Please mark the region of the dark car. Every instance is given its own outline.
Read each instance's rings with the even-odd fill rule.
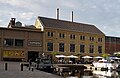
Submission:
[[[35,65],[37,69],[42,69],[49,68],[53,68],[52,60],[48,58],[38,58],[36,61]]]

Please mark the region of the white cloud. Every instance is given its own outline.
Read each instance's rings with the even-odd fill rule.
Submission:
[[[24,19],[29,20],[33,18],[34,13],[29,12],[27,13],[20,13],[19,15],[21,19]]]
[[[61,0],[60,3],[60,5],[65,7],[72,8],[76,8],[78,4],[78,2],[77,1],[69,0]]]
[[[14,17],[19,20],[23,21],[28,24],[31,24],[31,22],[34,22],[36,17],[39,16],[51,17],[55,17],[56,15],[56,8],[60,8],[60,19],[65,19],[69,20],[70,19],[70,15],[71,11],[74,11],[74,19],[75,21],[87,23],[96,25],[99,28],[106,34],[109,35],[119,35],[120,32],[119,31],[120,29],[119,28],[120,22],[119,24],[120,18],[120,0],[98,0],[100,1],[96,0],[0,0],[0,6],[1,4],[0,11],[0,25],[4,25],[8,24],[10,18],[13,17]]]
[[[35,1],[31,0],[1,0],[0,2],[5,3],[3,4],[8,4],[8,7],[10,5],[14,7],[21,8],[25,9],[23,8],[28,9],[31,11],[33,11],[37,10],[37,9],[42,7],[42,5],[41,7],[42,3],[46,2],[42,0],[33,0]]]
[[[24,2],[24,0],[1,0],[0,2],[11,5],[15,6],[19,6],[24,7],[20,5],[24,4],[22,5],[26,4]]]
[[[13,17],[18,18],[24,20],[29,20],[33,18],[34,17],[34,13],[30,12],[27,12],[25,13],[26,12],[22,13],[14,12],[10,12],[12,18]]]
[[[11,16],[12,17],[16,17],[16,14],[12,12],[9,12]]]
[[[3,20],[0,20],[0,22],[3,22]]]

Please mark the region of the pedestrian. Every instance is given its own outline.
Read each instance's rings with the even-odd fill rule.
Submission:
[[[31,58],[30,60],[29,58],[29,66],[31,66],[32,62]]]

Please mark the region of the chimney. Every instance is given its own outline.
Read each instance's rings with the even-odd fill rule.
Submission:
[[[11,25],[15,25],[15,18],[11,18]]]
[[[15,26],[15,18],[11,18],[11,19],[8,25],[8,28],[12,28],[10,27]]]
[[[72,19],[72,23],[73,21],[73,10],[72,13],[72,18],[71,16]]]
[[[59,8],[57,8],[57,11],[56,16],[59,21]]]

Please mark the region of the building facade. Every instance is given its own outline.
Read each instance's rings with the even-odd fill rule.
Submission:
[[[82,56],[86,55],[95,56],[100,55],[100,56],[105,53],[105,36],[103,32],[102,32],[97,28],[93,25],[79,23],[67,21],[56,19],[42,17],[38,17],[36,20],[35,24],[36,28],[40,29],[44,32],[43,39],[43,44],[44,42],[43,48],[43,52],[49,54],[52,52],[59,52],[60,54],[69,55],[76,55],[78,54]]]
[[[51,55],[52,52],[56,52],[60,54],[67,55],[78,55],[82,56],[86,55],[93,56],[100,56],[105,53],[105,37],[104,33],[99,30],[98,28],[93,25],[86,24],[74,22],[67,21],[56,19],[49,18],[43,17],[38,16],[38,17],[35,22],[35,25],[33,26],[26,27],[22,27],[20,22],[16,22],[15,24],[15,18],[12,18],[9,23],[8,28],[0,28],[0,50],[0,60],[14,60],[18,61],[19,60],[23,60],[27,61],[32,58],[34,60],[40,56],[41,54],[50,55]]]
[[[36,29],[31,28],[21,27],[13,25],[12,24],[10,28],[0,28],[0,60],[15,61],[22,61],[20,60],[28,61],[31,57],[34,61],[43,51],[43,35],[41,31]],[[12,22],[16,22],[14,21],[12,20]]]
[[[109,54],[114,54],[114,52],[120,52],[120,38],[119,37],[107,36],[105,38],[105,52]]]

